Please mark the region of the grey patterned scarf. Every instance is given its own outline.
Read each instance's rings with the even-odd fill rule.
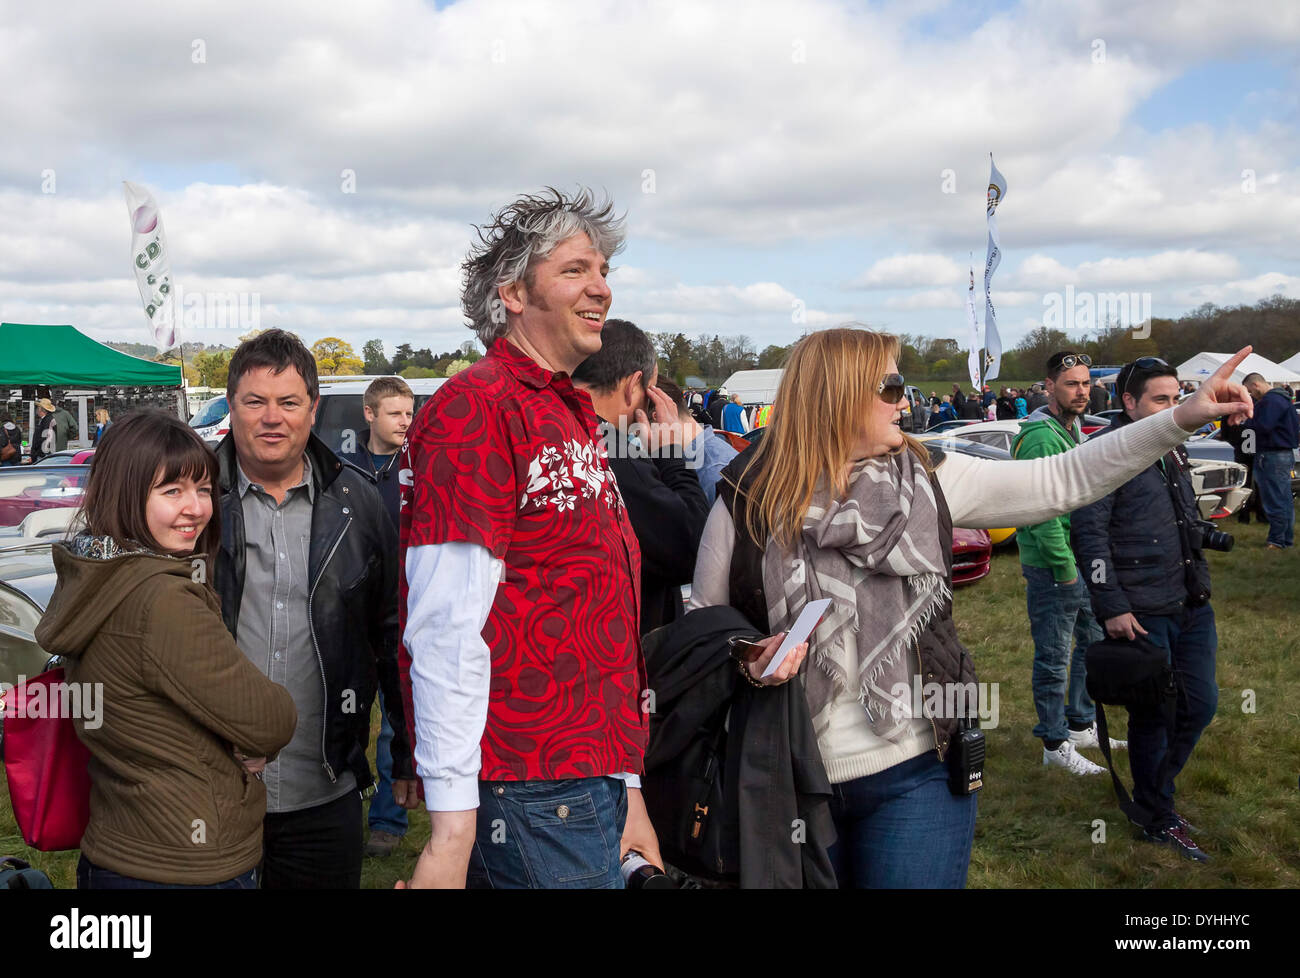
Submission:
[[[913,639],[950,596],[933,487],[923,464],[910,452],[864,460],[853,465],[845,498],[833,502],[826,487],[819,487],[791,551],[781,548],[769,537],[762,565],[770,625],[776,630],[788,629],[807,602],[830,597],[833,602],[809,641],[814,667],[805,671],[805,692],[814,718],[825,712],[841,691],[854,686],[877,735],[895,742],[910,729],[911,695],[898,699],[892,694],[896,683],[910,687],[911,666],[906,654]]]
[[[110,560],[125,554],[142,553],[157,555],[132,539],[121,545],[112,536],[95,536],[83,530],[71,539],[67,545],[75,556],[99,560]]]

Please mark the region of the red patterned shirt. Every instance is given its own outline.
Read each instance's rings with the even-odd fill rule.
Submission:
[[[491,685],[487,719],[481,743],[481,780],[563,779],[641,772],[649,726],[639,700],[645,681],[638,636],[640,551],[608,462],[589,395],[574,388],[566,374],[547,372],[505,339],[497,339],[485,357],[447,382],[426,404],[407,433],[402,478],[400,613],[404,636],[409,599],[404,552],[410,547],[458,542],[482,545],[505,565],[482,637],[491,654]],[[409,724],[413,723],[409,652],[403,640],[400,655]]]

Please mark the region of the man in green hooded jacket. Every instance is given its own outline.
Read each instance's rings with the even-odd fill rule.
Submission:
[[[1032,675],[1032,687],[1038,722],[1032,733],[1043,741],[1043,764],[1062,767],[1074,774],[1101,774],[1105,769],[1077,752],[1079,748],[1099,747],[1093,702],[1087,694],[1085,660],[1087,647],[1104,637],[1092,613],[1089,593],[1076,564],[1070,544],[1070,516],[1066,514],[1036,525],[1017,528],[1016,538],[1026,585],[1028,615],[1035,648]],[[1084,439],[1079,423],[1088,406],[1091,383],[1089,358],[1079,353],[1057,352],[1047,360],[1046,387],[1047,403],[1027,416],[1011,448],[1015,459],[1031,459],[1059,454],[1077,447]],[[1111,740],[1112,749],[1125,747],[1123,742]]]

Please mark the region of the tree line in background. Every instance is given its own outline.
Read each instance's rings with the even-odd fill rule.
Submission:
[[[1300,351],[1300,300],[1277,295],[1248,306],[1220,307],[1207,303],[1177,319],[1153,318],[1143,330],[1111,322],[1096,331],[1073,339],[1063,330],[1038,326],[1002,358],[1000,377],[1021,381],[1042,377],[1048,356],[1065,349],[1088,354],[1096,365],[1119,365],[1143,355],[1159,355],[1175,366],[1202,351],[1231,352],[1249,344],[1263,357],[1281,361]],[[793,345],[768,345],[760,351],[748,336],[649,333],[658,354],[660,373],[687,387],[694,380],[715,387],[737,370],[781,368]],[[364,342],[359,356],[348,342],[329,336],[310,344],[321,375],[399,375],[408,379],[452,376],[483,356],[472,338],[453,350],[435,354],[428,348],[414,349],[410,343],[399,344],[390,360],[380,339]],[[968,381],[966,351],[959,340],[901,333],[900,371],[912,381]],[[224,388],[232,348],[185,342],[183,346],[185,379],[192,385]],[[183,362],[176,349],[158,357],[148,344],[108,343],[114,349],[147,359],[174,364]],[[240,336],[241,341],[261,331]]]
[[[1158,355],[1175,367],[1200,352],[1233,352],[1250,343],[1258,354],[1274,361],[1286,360],[1300,351],[1300,300],[1277,295],[1248,306],[1220,307],[1207,303],[1177,319],[1154,318],[1140,329],[1110,321],[1094,332],[1072,338],[1065,331],[1041,326],[1031,331],[1015,348],[1004,352],[999,376],[1020,381],[1042,377],[1050,355],[1063,349],[1087,354],[1096,365],[1120,365],[1141,356]],[[685,387],[689,376],[697,378],[707,386],[717,386],[738,370],[781,368],[792,346],[768,345],[759,353],[748,336],[703,336],[693,339],[681,333],[651,333],[659,358],[659,371]],[[900,333],[899,370],[910,380],[969,382],[966,350],[958,339]]]
[[[361,355],[357,355],[352,345],[336,337],[326,337],[312,343],[309,347],[321,376],[374,375],[399,375],[408,379],[450,377],[482,357],[474,340],[467,340],[454,350],[434,355],[429,348],[415,349],[409,344],[399,345],[393,358],[388,360],[382,340],[372,339],[363,344]],[[181,365],[188,385],[221,389],[226,386],[233,349],[222,345],[208,346],[202,343],[184,343],[179,347],[160,355],[148,344],[110,342],[107,346],[133,356],[173,365]],[[239,337],[241,342],[258,334],[262,330],[255,330]]]

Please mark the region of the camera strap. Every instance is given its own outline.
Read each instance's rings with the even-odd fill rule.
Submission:
[[[1196,580],[1194,562],[1196,558],[1191,545],[1190,532],[1190,520],[1184,510],[1184,503],[1179,490],[1176,476],[1171,478],[1166,461],[1173,455],[1174,462],[1172,467],[1177,474],[1184,475],[1183,467],[1177,456],[1177,450],[1172,450],[1159,459],[1156,464],[1170,497],[1176,530],[1178,534],[1183,558],[1184,584],[1189,600],[1196,594]]]

